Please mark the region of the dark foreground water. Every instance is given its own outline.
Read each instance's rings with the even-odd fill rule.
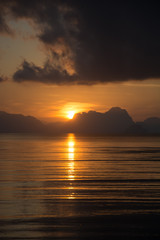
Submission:
[[[0,135],[0,239],[35,239],[39,240],[56,239],[67,239],[71,240],[90,239],[160,239],[160,137],[77,137],[72,134],[65,137],[36,137],[17,135],[11,135]]]

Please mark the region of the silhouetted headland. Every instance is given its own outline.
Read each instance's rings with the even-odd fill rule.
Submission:
[[[0,111],[0,133],[30,133],[53,134],[73,133],[84,134],[123,135],[160,135],[160,118],[154,117],[149,118],[141,122],[134,122],[133,120],[126,110],[119,107],[113,107],[108,111],[104,113],[93,111],[78,113],[75,115],[73,119],[66,122],[61,122],[45,124],[39,120],[31,116],[24,116],[20,114],[11,114],[4,112]]]
[[[24,116],[20,114],[11,114],[1,111],[0,112],[0,132],[5,133],[25,133],[29,132],[32,133],[36,133],[44,131],[45,126],[44,125],[42,122],[34,117],[30,116]]]

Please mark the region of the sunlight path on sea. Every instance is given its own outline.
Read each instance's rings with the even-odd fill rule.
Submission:
[[[75,139],[74,134],[69,134],[68,137],[68,141],[67,139],[68,143],[68,178],[71,182],[69,183],[70,185],[68,189],[71,191],[70,196],[69,194],[68,199],[72,199],[76,198],[74,196],[74,188],[72,184],[72,180],[73,181],[75,176],[73,175],[75,174],[74,171],[74,164],[75,166],[74,159],[75,143]]]
[[[160,137],[152,137],[82,137],[73,135],[48,137],[49,136],[31,136],[10,134],[6,135],[0,135],[0,229],[0,239],[46,239],[87,239],[87,236],[99,238],[99,232],[103,233],[105,237],[115,235],[122,236],[125,230],[126,235],[131,233],[135,235],[135,239],[143,239],[143,228],[149,236],[150,232],[155,232],[159,238],[160,236],[157,225],[159,221],[160,209]],[[137,231],[132,231],[134,225]],[[154,221],[154,226],[150,223]]]

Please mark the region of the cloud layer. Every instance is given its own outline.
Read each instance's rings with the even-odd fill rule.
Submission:
[[[4,1],[0,0],[0,32],[4,32],[9,33],[9,29],[5,20],[7,13],[11,18],[22,19],[30,19],[36,27],[38,32],[37,37],[45,46],[48,59],[43,67],[39,67],[34,64],[24,61],[20,67],[13,75],[13,79],[18,82],[28,81],[32,81],[56,84],[89,84],[113,82],[133,80],[142,80],[152,78],[160,78],[160,69],[159,65],[160,59],[160,34],[159,30],[160,22],[159,7],[152,3],[138,4],[130,2],[124,4],[115,2],[109,3],[102,1],[89,1],[57,0],[53,1],[49,0],[36,0],[28,1],[8,0]]]
[[[75,77],[73,76],[68,75],[68,74],[65,70],[63,71],[59,71],[51,66],[49,63],[46,63],[44,67],[38,67],[32,63],[27,63],[29,62],[24,61],[21,66],[21,68],[14,73],[13,77],[14,81],[18,82],[29,81],[33,81],[45,83],[52,83],[54,79],[54,83],[58,85],[71,84],[75,82]]]

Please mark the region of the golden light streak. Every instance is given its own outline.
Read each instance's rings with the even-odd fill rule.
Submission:
[[[74,136],[73,134],[69,134],[68,139],[68,158],[69,162],[68,165],[68,176],[69,180],[74,180],[74,149],[75,151],[74,147],[75,143]]]

